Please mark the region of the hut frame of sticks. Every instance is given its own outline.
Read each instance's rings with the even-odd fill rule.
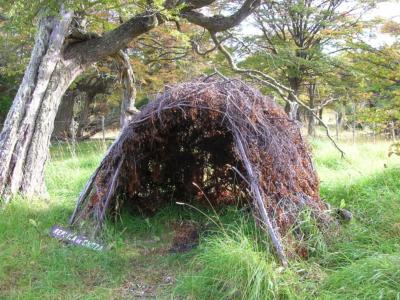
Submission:
[[[319,182],[310,157],[308,148],[295,121],[289,120],[282,108],[256,90],[239,80],[208,76],[190,82],[168,87],[138,113],[124,129],[113,144],[79,196],[69,224],[76,225],[91,221],[93,232],[98,232],[108,214],[115,214],[125,207],[152,212],[170,202],[205,201],[212,205],[223,205],[237,203],[250,206],[258,223],[267,233],[282,264],[286,266],[287,260],[282,238],[296,222],[302,209],[309,209],[320,223],[331,222],[326,210],[326,204],[319,198]]]

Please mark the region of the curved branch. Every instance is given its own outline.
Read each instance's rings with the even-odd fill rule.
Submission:
[[[261,0],[246,0],[240,8],[236,12],[229,16],[224,16],[218,15],[209,17],[197,11],[184,11],[181,16],[189,21],[189,22],[205,28],[211,32],[221,32],[236,26],[241,23],[244,19],[253,13],[255,9],[259,7],[261,3]]]
[[[107,56],[112,55],[124,47],[135,38],[159,25],[160,19],[156,12],[147,12],[135,16],[115,29],[105,33],[103,36],[72,44],[68,46],[64,53],[64,57],[66,60],[73,59],[78,60],[80,65],[87,65],[97,61]]]
[[[216,36],[216,33],[210,32],[211,37],[218,49],[224,56],[227,60],[232,70],[237,73],[245,75],[262,83],[270,87],[276,91],[284,100],[290,104],[294,101],[289,100],[285,93],[288,93],[291,99],[292,99],[302,107],[311,113],[320,123],[324,127],[326,135],[335,147],[341,154],[342,157],[344,157],[345,152],[341,149],[331,135],[328,127],[313,109],[312,109],[300,100],[294,92],[289,88],[281,84],[274,78],[260,71],[251,69],[243,69],[237,66],[232,56],[229,52],[220,42]]]

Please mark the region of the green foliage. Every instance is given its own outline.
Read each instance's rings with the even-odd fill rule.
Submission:
[[[146,96],[142,96],[141,98],[137,99],[135,103],[136,103],[136,107],[139,109],[148,103],[150,99]]]
[[[27,1],[21,0],[9,1],[11,0],[1,0],[0,5],[0,13],[4,14],[9,20],[6,25],[9,30],[15,32],[22,33],[27,31],[34,27],[32,22],[37,19],[37,17],[41,15],[46,14],[54,15],[58,13],[59,7],[59,1],[55,0]]]
[[[392,21],[383,24],[383,31],[391,35],[394,43],[373,47],[364,42],[350,43],[351,47],[358,49],[358,51],[351,51],[344,58],[348,63],[347,67],[351,74],[353,84],[346,93],[351,95],[355,101],[362,104],[357,114],[357,121],[366,124],[373,124],[377,132],[389,129],[393,122],[397,128],[399,127],[400,113],[399,114],[400,102],[400,87],[399,83],[400,61],[400,41],[395,29],[400,25]]]
[[[13,98],[12,98],[8,95],[4,95],[6,96],[0,96],[0,120],[4,120],[6,115],[12,103]]]
[[[184,27],[181,32],[175,29],[175,26],[170,24],[161,28],[157,28],[152,31],[135,43],[135,53],[131,59],[132,66],[134,70],[138,87],[138,93],[139,107],[146,103],[146,99],[148,99],[168,85],[187,80],[203,74],[207,67],[208,58],[203,58],[195,55],[191,49],[189,42],[189,38],[193,35],[197,34],[196,28],[187,24]]]
[[[14,96],[16,92],[16,87],[18,79],[18,78],[17,74],[13,75],[2,74],[2,69],[0,66],[0,123],[3,123],[8,112],[8,111],[11,106]]]

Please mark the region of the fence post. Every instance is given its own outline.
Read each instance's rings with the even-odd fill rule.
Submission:
[[[102,139],[104,145],[105,143],[105,118],[103,115],[101,120],[102,134]]]
[[[356,141],[356,105],[354,101],[353,102],[353,118],[352,131],[352,135],[353,145],[355,145]]]
[[[396,142],[395,127],[393,120],[390,124],[391,124],[391,131],[392,141],[393,143]]]
[[[376,144],[376,124],[377,123],[373,122],[373,129],[372,127],[373,133],[373,143]]]
[[[76,131],[77,127],[74,118],[72,118],[71,125],[70,124],[71,138],[71,145],[72,143],[71,151],[72,157],[76,157]]]
[[[336,141],[339,141],[339,126],[340,128],[339,119],[339,114],[340,113],[336,112]]]

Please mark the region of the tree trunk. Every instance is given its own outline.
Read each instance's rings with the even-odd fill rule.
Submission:
[[[299,105],[293,97],[292,95],[289,95],[288,100],[291,102],[286,103],[285,108],[285,110],[291,120],[300,120],[299,107]],[[295,77],[293,78],[289,78],[289,85],[296,97],[299,97],[299,93],[300,89],[301,81],[299,78]]]
[[[315,103],[315,98],[316,84],[314,83],[310,83],[308,88],[309,100],[309,107],[312,109],[314,109]],[[314,115],[310,112],[308,112],[308,134],[309,136],[313,136],[315,132],[315,124]]]
[[[71,123],[73,119],[74,115],[74,109],[76,93],[75,91],[67,91],[62,100],[55,119],[54,128],[52,138],[60,140],[67,140],[70,136],[70,131]]]
[[[391,121],[390,123],[390,127],[392,142],[395,143],[396,141],[395,126],[394,121]]]
[[[130,121],[133,115],[138,112],[137,108],[135,106],[136,93],[134,73],[130,62],[129,57],[122,49],[118,55],[120,63],[121,73],[121,80],[123,84],[123,95],[121,103],[121,110],[120,121],[121,129],[125,127]]]
[[[115,82],[113,78],[108,76],[107,77],[99,75],[101,76],[90,77],[85,80],[80,82],[77,86],[77,90],[81,93],[82,101],[84,101],[83,107],[81,111],[79,116],[77,136],[78,138],[82,138],[85,134],[85,132],[89,126],[90,121],[89,121],[91,109],[92,104],[95,102],[95,97],[99,94],[109,94],[111,89]]]
[[[70,84],[81,71],[78,65],[63,61],[61,54],[63,43],[72,19],[73,14],[69,12],[62,12],[59,18],[55,17],[46,17],[41,19],[30,61],[19,89],[8,115],[0,137],[0,195],[5,198],[18,192],[28,196],[33,195],[43,195],[46,191],[44,183],[44,167],[48,154],[48,148],[58,106],[61,98]]]
[[[344,113],[341,111],[339,111],[338,114],[338,119],[339,129],[342,129],[343,125]]]
[[[298,120],[299,113],[298,115],[299,104],[298,103],[294,101],[289,101],[291,102],[287,103],[286,104],[288,108],[287,111],[285,106],[285,109],[286,111],[290,120]]]
[[[84,104],[79,116],[77,135],[78,139],[79,138],[83,137],[85,129],[86,129],[89,123],[90,107],[93,102],[96,95],[90,92],[84,96]]]
[[[318,113],[320,120],[323,120],[323,107],[321,107],[318,112]],[[318,125],[322,126],[324,124],[322,124],[323,122],[322,121],[318,121]]]

